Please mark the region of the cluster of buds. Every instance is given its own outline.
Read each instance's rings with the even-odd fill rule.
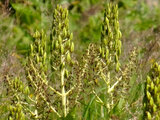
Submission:
[[[9,106],[8,105],[9,116],[9,120],[25,120],[25,116],[22,108],[22,105],[19,103],[23,101],[22,96],[25,95],[29,94],[29,90],[28,87],[25,87],[21,80],[19,80],[21,79],[17,77],[13,79],[12,79],[7,76],[7,80],[10,90],[9,94],[10,93],[13,97],[11,97],[12,104],[11,102]]]
[[[120,69],[120,66],[119,57],[121,54],[121,40],[120,40],[122,36],[120,31],[118,19],[118,5],[108,4],[104,14],[104,20],[102,24],[101,39],[101,45],[99,49],[99,57],[101,60],[99,61],[103,61],[100,69],[101,73],[100,74],[102,79],[103,79],[107,86],[107,93],[109,97],[108,96],[107,103],[107,107],[109,112],[113,107],[114,103],[114,95],[113,97],[115,87],[121,79],[121,78],[116,81],[113,81],[111,76],[111,71],[115,70],[117,73]],[[113,77],[115,77],[114,80],[116,79],[116,76]]]
[[[43,31],[39,32],[37,30],[33,36],[35,40],[34,43],[30,45],[30,54],[28,58],[27,70],[27,74],[28,84],[33,87],[32,88],[31,94],[33,94],[33,96],[31,98],[30,95],[27,96],[31,103],[33,108],[32,109],[37,112],[34,112],[30,110],[31,116],[34,116],[34,118],[38,118],[41,114],[42,117],[44,113],[42,113],[40,112],[43,106],[43,105],[46,104],[44,101],[45,98],[44,96],[47,94],[45,91],[46,90],[48,86],[47,75],[48,68],[47,61],[46,42],[46,35]],[[43,95],[44,93],[45,95]],[[41,103],[45,103],[43,104]]]
[[[23,112],[22,111],[22,105],[18,103],[14,106],[10,105],[8,108],[10,113],[9,118],[9,120],[25,120],[25,117]]]
[[[32,64],[37,64],[41,67],[39,68],[46,70],[46,60],[47,56],[46,49],[46,35],[45,35],[43,30],[41,33],[37,31],[36,31],[34,35],[33,36],[35,40],[34,44],[31,44],[30,47],[30,60],[34,61],[35,63]]]
[[[74,43],[70,41],[73,39],[73,34],[69,32],[69,24],[68,15],[68,11],[67,9],[63,9],[61,6],[57,5],[57,7],[54,12],[53,19],[52,33],[51,38],[51,51],[54,52],[53,54],[57,53],[57,57],[56,55],[57,58],[59,54],[60,56],[64,55],[65,57],[65,59],[68,63],[71,62],[71,55],[70,55],[74,50]]]
[[[54,71],[53,73],[55,77],[53,78],[55,79],[59,79],[60,77],[61,83],[61,92],[62,108],[63,118],[64,116],[65,118],[69,111],[69,99],[68,101],[67,96],[73,89],[74,88],[70,88],[67,93],[66,90],[67,81],[69,82],[71,78],[71,66],[74,63],[72,59],[71,54],[74,50],[74,43],[72,42],[73,36],[73,35],[69,30],[68,9],[64,9],[60,6],[58,4],[56,8],[54,11],[53,18],[53,22],[51,39],[50,44],[51,42],[51,48],[50,46],[51,54],[51,64]],[[57,73],[60,73],[58,77],[57,74]]]
[[[46,43],[46,36],[44,32],[45,31],[39,32],[37,30],[33,36],[35,40],[35,42],[34,43],[30,45],[30,55],[28,59],[28,78],[32,86],[33,84],[36,89],[39,89],[39,85],[40,86],[44,85],[44,83],[47,83],[46,77],[46,73],[48,69],[47,63],[46,59],[47,60]]]
[[[147,77],[145,91],[145,95],[144,102],[145,114],[144,112],[145,118],[147,118],[149,120],[156,119],[154,120],[159,120],[160,118],[160,65],[157,64],[159,63],[154,63],[151,68],[149,75]]]
[[[118,6],[116,5],[108,4],[104,14],[104,19],[102,27],[101,38],[101,47],[98,49],[100,49],[100,53],[101,57],[103,57],[106,61],[107,65],[110,65],[114,63],[116,64],[116,71],[119,71],[120,68],[119,57],[121,53],[121,40],[120,40],[122,36],[121,32],[120,31],[118,19]]]

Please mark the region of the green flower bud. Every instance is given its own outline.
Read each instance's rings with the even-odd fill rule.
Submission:
[[[20,85],[19,91],[20,90],[22,93],[23,89],[23,85]]]
[[[45,51],[43,58],[43,64],[45,64],[47,55]]]
[[[160,64],[158,67],[158,71],[160,74]]]
[[[68,26],[69,21],[67,20],[69,19],[65,19],[64,24],[65,22],[65,26]]]
[[[154,84],[155,83],[151,82],[151,87],[152,91],[154,88]]]
[[[64,54],[64,46],[62,44],[60,48],[60,53],[63,54]]]
[[[59,48],[59,44],[57,40],[55,42],[55,48],[58,49]]]
[[[10,104],[8,108],[10,110],[8,111],[13,111],[13,108]]]
[[[30,45],[31,53],[33,53],[33,45],[32,44]]]
[[[154,93],[156,96],[158,89],[155,85],[154,89]]]
[[[9,120],[13,120],[13,119],[10,115]]]
[[[159,85],[160,81],[160,80],[157,76],[156,83],[155,81],[156,85]]]
[[[67,61],[68,63],[71,62],[71,57],[69,52],[67,55]]]
[[[37,30],[34,35],[33,36],[33,37],[38,38],[40,37],[40,34]]]
[[[74,43],[72,41],[70,51],[73,52],[74,50]]]
[[[68,70],[66,68],[65,70],[65,74],[64,74],[67,79],[69,76]]]
[[[58,26],[58,27],[60,31],[62,26],[60,22]]]
[[[65,9],[66,17],[68,17],[68,11],[65,7],[64,11]]]
[[[16,120],[18,120],[19,116],[18,117],[18,113],[16,113]]]
[[[24,93],[28,95],[30,93],[28,85],[25,89]]]
[[[147,84],[150,84],[151,83],[151,79],[148,75],[147,77]]]
[[[119,38],[123,37],[122,36],[122,33],[119,31],[118,30]]]
[[[102,52],[101,57],[104,58],[105,56],[105,52],[104,48],[102,48]]]
[[[104,45],[107,45],[107,39],[103,39]]]
[[[44,51],[42,47],[41,46],[41,54],[42,56]]]
[[[102,48],[100,46],[99,48],[99,52],[101,55],[102,51]]]
[[[116,71],[118,72],[120,68],[120,63],[118,61],[116,64]]]
[[[38,64],[40,61],[40,59],[37,53],[36,56],[36,60]]]
[[[41,47],[40,43],[38,43],[38,53],[40,53]]]
[[[153,112],[156,112],[157,111],[157,107],[154,103],[153,108]]]
[[[122,43],[119,39],[118,41],[118,46],[121,50],[122,44]]]
[[[64,62],[60,64],[60,70],[62,70],[64,68],[65,64]]]
[[[151,120],[152,118],[150,112],[147,111],[147,116],[148,120]]]
[[[153,107],[154,103],[154,101],[152,97],[151,98],[149,102],[152,107]]]
[[[63,33],[65,37],[67,36],[67,32],[66,28],[63,28]]]
[[[59,44],[62,44],[62,39],[60,35],[59,34],[58,39]]]
[[[160,115],[157,114],[155,120],[160,120]]]
[[[65,19],[66,15],[65,17],[65,12],[63,12],[62,15],[62,19]]]
[[[108,60],[109,54],[109,50],[107,48],[106,50],[106,60]]]
[[[146,86],[147,92],[149,90],[150,86],[151,85],[147,85],[147,88]]]
[[[66,43],[66,47],[69,48],[70,48],[71,45],[70,40],[70,38]]]
[[[115,56],[115,62],[117,63],[119,61],[118,58],[117,53]]]
[[[70,37],[69,39],[72,40],[73,38],[73,32],[72,34],[71,32]]]
[[[55,8],[54,12],[55,16],[59,16],[57,15],[59,14],[57,10]]]
[[[151,99],[151,95],[149,91],[148,90],[146,94],[148,99],[149,101]]]
[[[109,28],[109,20],[106,16],[105,21],[105,22]]]

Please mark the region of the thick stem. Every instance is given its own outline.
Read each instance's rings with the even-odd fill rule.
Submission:
[[[62,101],[63,111],[63,115],[65,118],[67,114],[66,103],[66,94],[64,80],[64,76],[65,68],[62,68],[61,71],[61,84],[62,88],[61,93],[62,91],[61,96],[62,94]],[[63,59],[61,56],[61,63],[63,63]]]

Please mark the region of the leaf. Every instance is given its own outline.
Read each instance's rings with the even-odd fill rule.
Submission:
[[[125,101],[122,97],[117,104],[116,104],[111,112],[111,114],[119,115],[121,112],[125,103]]]
[[[95,98],[95,96],[93,96],[88,104],[85,109],[83,114],[83,118],[86,118],[88,114],[90,108]]]

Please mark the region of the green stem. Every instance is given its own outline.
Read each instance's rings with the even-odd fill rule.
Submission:
[[[66,94],[64,80],[64,76],[65,68],[62,68],[61,71],[61,81],[62,91],[61,96],[62,94],[62,99],[63,113],[64,117],[66,117],[67,113],[66,104]],[[61,55],[61,63],[63,63],[63,58]]]

